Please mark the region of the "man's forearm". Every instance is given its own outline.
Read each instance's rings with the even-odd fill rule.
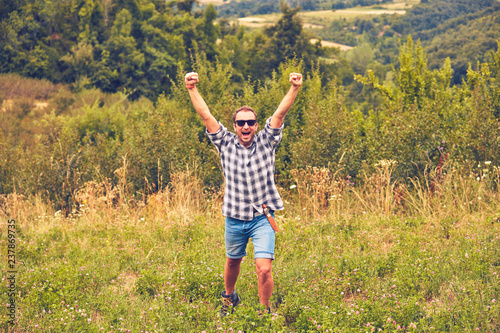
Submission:
[[[206,120],[211,114],[208,107],[206,103],[199,93],[195,85],[193,88],[189,89],[188,90],[191,100],[196,112],[198,113],[203,120]]]
[[[298,93],[300,86],[294,86],[292,85],[275,112],[272,117],[270,125],[274,128],[279,128],[282,124],[285,117],[287,113],[292,106]]]
[[[193,105],[196,111],[202,119],[209,133],[214,133],[218,131],[219,127],[218,123],[211,113],[207,105],[204,100],[199,93],[195,85],[193,88],[188,89],[189,94]]]

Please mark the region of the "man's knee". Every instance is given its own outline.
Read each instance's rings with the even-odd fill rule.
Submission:
[[[264,277],[269,276],[272,272],[272,263],[271,259],[257,259],[256,262],[256,271],[258,276],[262,276]]]
[[[239,266],[242,260],[242,258],[236,259],[227,258],[227,259],[226,263],[228,267],[232,268],[237,267]]]

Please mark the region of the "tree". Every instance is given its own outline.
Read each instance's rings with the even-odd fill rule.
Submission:
[[[4,0],[0,1],[0,21],[4,21],[3,20],[8,18],[10,13],[14,12],[15,11],[20,11],[23,5],[24,5],[24,1],[22,0]]]
[[[249,73],[252,77],[259,78],[263,75],[270,76],[272,72],[278,68],[280,64],[284,63],[286,60],[296,58],[302,60],[309,70],[321,52],[321,45],[313,45],[309,42],[310,38],[302,29],[302,24],[301,20],[296,14],[302,9],[298,7],[292,9],[286,3],[282,3],[282,16],[276,24],[266,29],[263,35],[258,35],[249,50]]]
[[[209,4],[203,13],[200,24],[198,25],[201,32],[199,39],[200,51],[205,52],[209,60],[214,60],[217,53],[216,49],[217,47],[216,43],[220,33],[217,26],[213,24],[217,16],[217,12],[213,4]]]
[[[104,16],[104,9],[100,1],[94,0],[82,0],[75,3],[75,11],[78,10],[78,42],[95,44],[104,40],[104,31],[105,27]]]
[[[302,20],[296,15],[301,9],[301,7],[291,8],[284,2],[282,5],[282,16],[276,24],[266,30],[267,36],[271,38],[270,52],[272,57],[271,64],[272,68],[277,68],[280,63],[287,59],[291,59],[295,56],[300,56],[302,52],[303,42],[301,39],[302,27]]]
[[[118,74],[112,86],[108,87],[102,87],[104,90],[115,91],[126,88],[137,94],[144,90],[145,81],[143,80],[145,59],[144,54],[137,49],[137,43],[134,37],[131,36],[132,28],[132,16],[127,9],[122,9],[118,14],[111,30],[111,34],[106,46],[106,50],[109,54],[109,61],[107,64],[112,70]]]
[[[177,3],[177,8],[180,12],[191,13],[192,9],[194,3],[196,3],[196,0],[178,0]]]
[[[22,63],[24,62],[25,56],[24,50],[22,48],[22,44],[18,37],[20,32],[23,27],[23,22],[17,11],[13,11],[9,16],[9,18],[0,22],[0,72],[3,73],[13,72],[17,71]]]

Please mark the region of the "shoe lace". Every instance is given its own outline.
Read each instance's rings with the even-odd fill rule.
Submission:
[[[222,313],[226,313],[227,312],[230,305],[232,305],[232,302],[230,298],[223,297],[223,302],[221,310]]]

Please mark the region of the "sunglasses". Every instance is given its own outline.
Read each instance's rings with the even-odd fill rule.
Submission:
[[[249,126],[253,126],[258,122],[255,120],[236,120],[235,123],[240,127],[244,127],[246,122],[248,125]]]

